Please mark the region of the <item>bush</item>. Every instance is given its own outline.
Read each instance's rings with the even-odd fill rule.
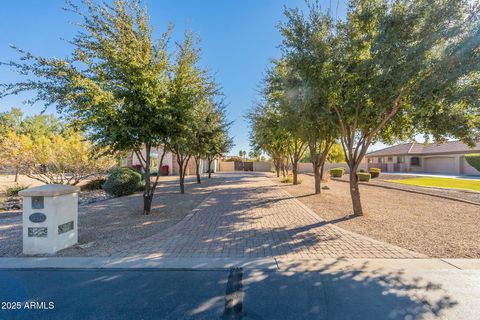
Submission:
[[[100,178],[98,179],[90,180],[89,182],[85,184],[80,187],[82,191],[87,191],[98,190],[102,189],[103,184],[107,181],[106,180],[105,178]]]
[[[359,181],[363,181],[368,182],[370,181],[371,175],[372,174],[364,172],[361,172],[357,173],[357,178]]]
[[[361,174],[362,173],[363,173],[367,172],[363,169],[360,169]]]
[[[371,176],[371,178],[375,178],[379,177],[380,173],[381,173],[381,169],[379,168],[371,168],[370,167],[369,172]]]
[[[106,192],[112,195],[117,196],[121,196],[131,194],[138,190],[138,189],[141,184],[142,178],[141,174],[132,169],[128,168],[118,168],[113,170],[102,187]]]
[[[292,176],[289,176],[281,178],[280,182],[283,183],[292,183],[293,179],[292,180]]]
[[[24,185],[15,185],[17,186],[9,187],[5,190],[6,197],[17,197],[19,192],[28,188],[28,186]]]
[[[342,177],[344,175],[345,169],[343,168],[334,168],[330,170],[330,175],[333,177]]]
[[[469,154],[464,156],[467,163],[478,171],[480,171],[480,154]]]
[[[289,175],[286,177],[281,178],[280,182],[283,183],[293,183],[293,175]],[[301,178],[297,177],[297,183],[300,184],[304,181]]]

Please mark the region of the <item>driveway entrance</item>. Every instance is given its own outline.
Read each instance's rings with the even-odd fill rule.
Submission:
[[[172,228],[148,238],[135,242],[119,251],[120,255],[151,254],[167,257],[248,257],[334,258],[342,257],[357,258],[404,258],[425,257],[423,255],[347,231],[324,221],[298,201],[272,182],[264,173],[232,173],[220,187],[215,191],[192,213]]]

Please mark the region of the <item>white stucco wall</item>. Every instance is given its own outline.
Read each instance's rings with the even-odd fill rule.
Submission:
[[[78,242],[78,192],[55,196],[47,196],[43,197],[44,205],[44,209],[32,209],[32,196],[23,196],[23,212],[22,216],[23,228],[23,254],[52,254],[62,249],[72,246]],[[29,235],[29,228],[46,228],[47,232],[46,236],[33,236]],[[41,213],[46,216],[46,220],[39,223],[32,222],[29,218],[32,213]],[[64,233],[60,233],[58,226],[73,222],[73,229]],[[50,187],[56,185],[49,185]]]
[[[162,165],[168,165],[169,169],[169,175],[173,175],[173,155],[171,152],[167,151],[162,162]],[[132,162],[132,166],[141,165],[141,161],[140,161],[135,153],[133,153]],[[151,152],[152,154],[154,153],[158,155],[158,157],[160,157],[162,152],[162,148],[158,148],[158,149]],[[146,154],[146,153],[145,149],[143,149],[141,153],[144,158]]]
[[[232,161],[220,161],[219,164],[219,171],[234,171],[234,162]]]

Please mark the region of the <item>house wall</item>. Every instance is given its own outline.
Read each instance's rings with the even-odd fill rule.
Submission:
[[[195,162],[194,158],[192,157],[191,157],[188,162],[186,169],[186,176],[190,175],[194,175],[196,171]],[[179,175],[179,166],[176,157],[177,156],[173,154],[172,157],[172,175]],[[202,169],[201,167],[201,169],[200,172]]]
[[[468,164],[465,159],[464,154],[439,154],[437,155],[427,155],[423,156],[419,155],[404,155],[405,162],[400,165],[400,172],[416,173],[464,174],[469,175],[480,175],[480,172],[479,172]],[[387,157],[383,157],[387,166],[388,172],[394,172],[394,165],[397,161],[399,156],[392,156],[392,161],[388,161]],[[368,157],[370,159],[370,166],[374,166],[379,163],[378,157]],[[414,157],[420,157],[420,164],[416,166],[411,165],[411,159]]]
[[[206,173],[208,173],[208,159],[204,159],[203,158],[202,163],[203,161],[202,166],[201,172]],[[212,161],[211,168],[214,171],[212,172],[217,172],[218,170],[218,161],[219,160],[215,159]]]
[[[232,161],[220,161],[219,164],[219,171],[234,171],[234,162]]]
[[[172,170],[173,166],[173,154],[170,152],[166,152],[165,154],[161,165],[168,165],[169,169],[169,175],[173,174]],[[132,152],[127,158],[127,166],[132,166],[141,165],[141,161],[140,160],[134,152]],[[161,148],[156,149],[158,150],[153,151],[159,156],[155,157],[157,159],[162,156],[161,155],[163,151]],[[144,158],[146,155],[146,151],[144,148],[141,153]]]
[[[274,169],[273,163],[271,162],[264,161],[258,162],[257,161],[253,163],[253,171],[262,172],[272,172]]]
[[[324,170],[326,172],[334,168],[345,168],[346,172],[349,172],[349,169],[347,163],[343,162],[341,163],[325,163]],[[312,163],[299,163],[298,165],[298,169],[299,173],[313,173],[313,167]],[[360,169],[366,170],[367,168],[367,164],[364,160],[359,166],[358,170],[362,170]]]

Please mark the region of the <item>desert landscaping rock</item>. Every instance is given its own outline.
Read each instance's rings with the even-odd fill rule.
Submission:
[[[187,185],[187,194],[179,194],[176,180],[164,181],[158,190],[153,203],[152,215],[142,216],[142,194],[116,198],[83,206],[79,209],[79,245],[58,252],[56,256],[125,256],[148,255],[167,257],[185,257],[257,258],[268,257],[307,258],[420,258],[424,255],[356,234],[334,226],[322,220],[301,203],[273,183],[266,174],[244,173],[221,174],[198,185],[190,178]],[[5,256],[21,255],[21,216],[2,219],[0,255]]]
[[[154,198],[151,215],[147,216],[142,215],[143,198],[141,193],[83,205],[79,209],[79,244],[57,253],[58,256],[109,256],[116,253],[120,246],[152,235],[173,225],[179,221],[200,203],[224,180],[221,176],[210,180],[206,179],[199,185],[195,183],[193,177],[187,177],[186,194],[182,196],[178,191],[178,185],[176,177],[162,177],[162,181]],[[21,211],[0,215],[0,256],[15,256],[22,255],[22,244]]]
[[[102,190],[93,190],[91,191],[84,191],[80,192],[79,197],[79,205],[83,205],[105,200],[111,199],[115,197],[111,195]]]
[[[408,249],[425,254],[430,257],[469,258],[480,258],[480,210],[478,206],[455,201],[397,190],[360,185],[362,203],[365,213],[363,217],[351,217],[352,207],[348,183],[331,180],[325,184],[331,189],[319,195],[313,195],[314,188],[313,175],[302,175],[303,183],[297,186],[278,184],[328,222],[354,232]],[[451,193],[458,194],[456,190]]]

